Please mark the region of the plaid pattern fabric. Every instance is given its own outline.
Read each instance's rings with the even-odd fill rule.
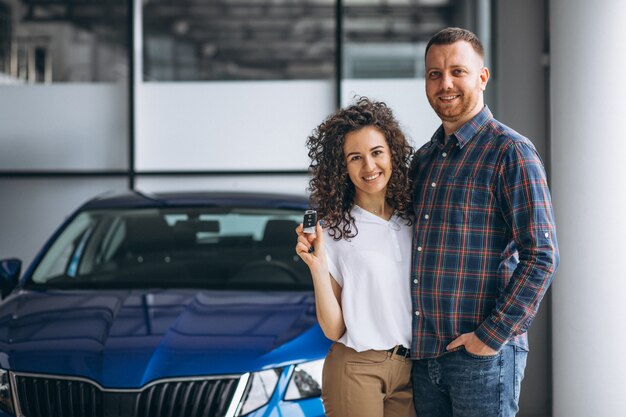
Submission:
[[[552,206],[543,165],[532,143],[523,136],[494,119],[486,105],[482,111],[445,141],[443,127],[415,154],[412,170],[415,216],[412,269],[413,337],[411,351],[413,358],[431,358],[445,353],[447,345],[461,334],[475,331],[480,340],[497,351],[507,342],[528,350],[526,332],[550,283],[559,260]]]

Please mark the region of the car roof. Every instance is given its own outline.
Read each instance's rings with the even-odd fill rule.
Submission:
[[[130,191],[122,193],[111,193],[100,195],[87,202],[80,209],[85,210],[120,208],[157,208],[203,206],[237,206],[294,209],[305,209],[309,203],[307,197],[303,195],[293,195],[287,194],[243,191],[233,192],[221,191],[207,192],[173,192],[145,193],[138,191]]]

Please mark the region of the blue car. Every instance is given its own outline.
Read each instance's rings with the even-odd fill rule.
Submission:
[[[20,279],[21,262],[16,259],[0,260],[0,416],[51,417],[87,416],[108,417],[144,416],[149,417],[324,416],[320,397],[323,360],[330,345],[316,321],[312,284],[308,268],[295,254],[296,229],[308,204],[305,198],[282,195],[247,193],[174,193],[148,194],[130,192],[95,198],[76,210],[51,238]]]

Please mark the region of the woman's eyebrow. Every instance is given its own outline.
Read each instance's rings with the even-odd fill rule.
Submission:
[[[348,157],[352,155],[358,155],[361,153],[357,151],[354,152],[351,152],[347,154],[346,153],[346,157]],[[383,145],[378,145],[376,146],[371,148],[370,151],[370,152],[379,148],[383,148]]]

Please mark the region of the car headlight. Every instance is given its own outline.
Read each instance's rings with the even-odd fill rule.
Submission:
[[[278,368],[252,373],[251,375],[246,390],[243,395],[242,405],[241,406],[238,415],[242,416],[251,412],[259,408],[268,403],[271,398],[278,381],[279,377],[282,372],[282,368]]]
[[[5,413],[13,415],[14,413],[12,393],[9,377],[9,372],[3,369],[0,369],[0,410],[4,411]]]
[[[287,400],[296,400],[321,396],[322,382],[322,371],[325,359],[313,361],[299,364],[294,368],[284,399]]]

